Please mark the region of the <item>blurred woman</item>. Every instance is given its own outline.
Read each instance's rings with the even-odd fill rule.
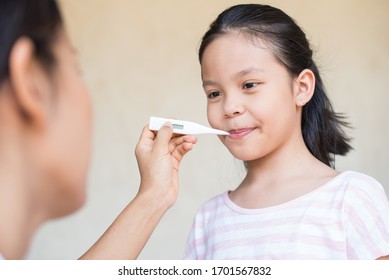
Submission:
[[[0,258],[11,259],[19,259],[25,256],[34,233],[45,221],[72,213],[85,203],[86,182],[91,146],[92,124],[92,115],[91,104],[88,92],[80,75],[75,51],[67,35],[56,0],[0,0]],[[103,235],[81,258],[88,259],[132,259],[137,257],[163,215],[175,202],[178,191],[178,173],[179,165],[184,155],[191,150],[197,139],[190,136],[173,137],[171,128],[168,123],[157,135],[145,127],[135,150],[141,176],[141,181],[138,193]]]

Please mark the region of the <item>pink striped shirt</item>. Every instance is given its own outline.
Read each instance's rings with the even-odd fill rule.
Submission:
[[[382,256],[389,255],[389,203],[383,188],[377,181],[366,175],[356,172],[348,171],[342,173],[323,186],[294,200],[276,206],[258,209],[244,209],[233,203],[226,192],[206,202],[199,210],[194,220],[184,255],[184,259],[375,259]]]

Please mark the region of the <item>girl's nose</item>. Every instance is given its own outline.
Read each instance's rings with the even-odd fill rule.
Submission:
[[[240,115],[244,112],[244,105],[238,100],[231,98],[229,98],[225,100],[224,107],[224,117],[228,118],[230,117],[234,117]]]

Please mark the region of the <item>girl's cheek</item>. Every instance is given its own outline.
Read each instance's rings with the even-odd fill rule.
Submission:
[[[220,118],[216,118],[218,117],[211,113],[209,113],[208,116],[208,121],[212,128],[213,127],[220,128]]]
[[[212,125],[213,125],[214,119],[214,115],[215,113],[213,108],[211,107],[213,106],[208,105],[207,108],[207,114],[208,122]]]

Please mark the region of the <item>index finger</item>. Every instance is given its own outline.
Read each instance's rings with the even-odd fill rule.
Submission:
[[[148,125],[146,125],[143,129],[139,139],[139,142],[143,140],[144,139],[148,139],[153,141],[156,137],[156,133],[155,133],[148,128]]]

